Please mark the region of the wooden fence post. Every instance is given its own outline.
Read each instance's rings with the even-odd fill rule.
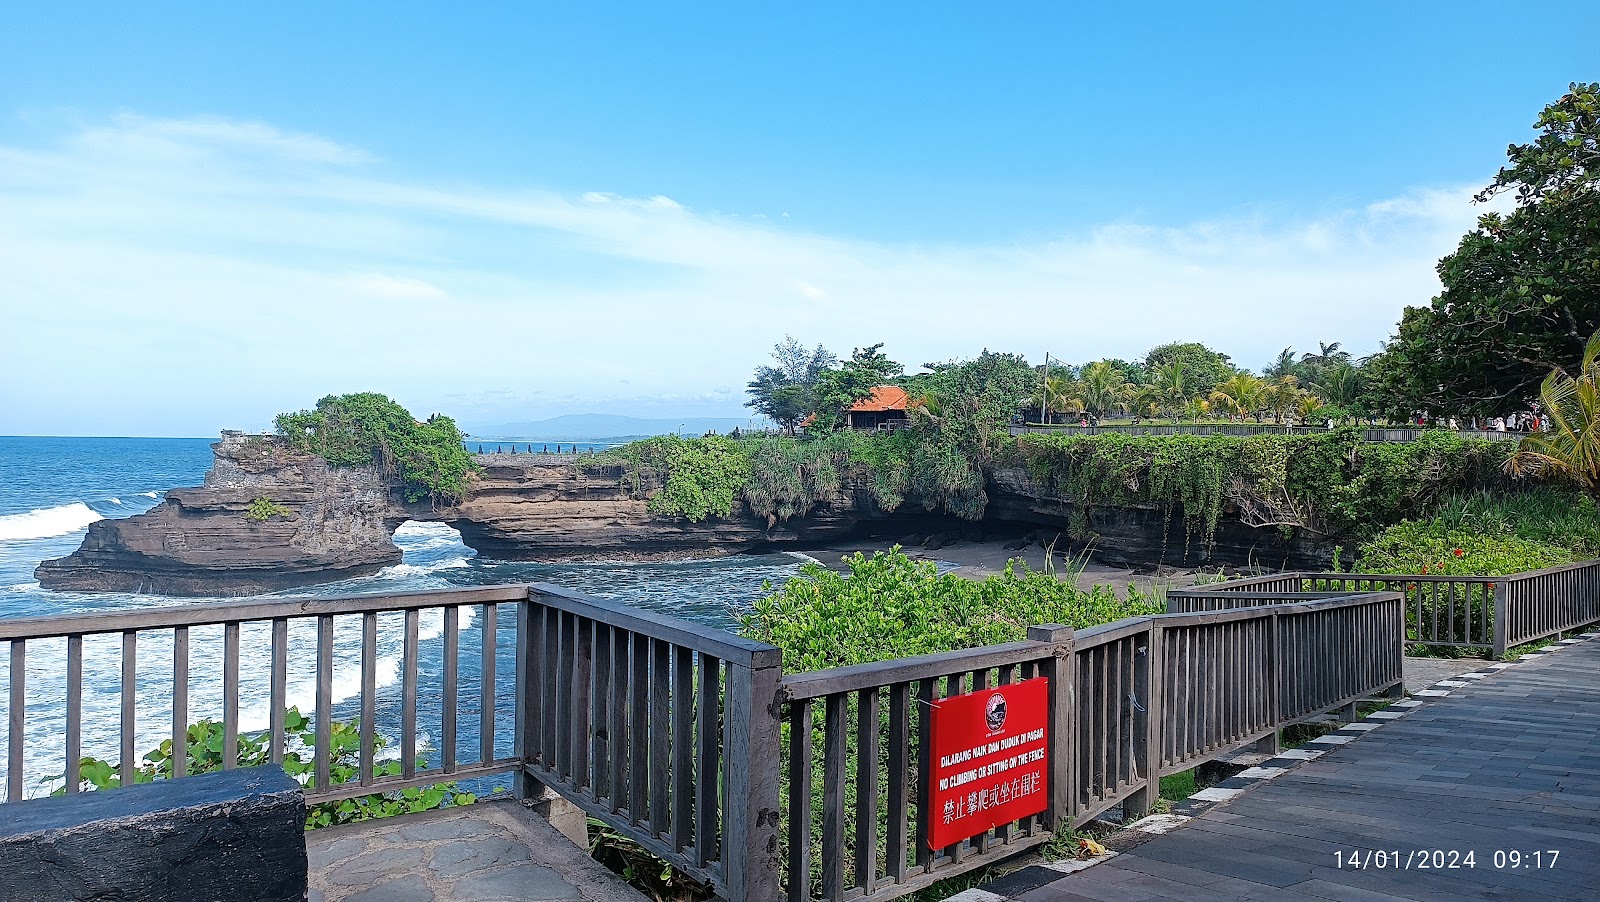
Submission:
[[[1279,671],[1282,654],[1280,632],[1279,614],[1274,610],[1268,619],[1268,633],[1265,650],[1267,655],[1266,668],[1266,697],[1263,702],[1269,713],[1270,720],[1277,725],[1270,734],[1257,741],[1255,748],[1256,753],[1277,756],[1281,750],[1281,725],[1283,720]]]
[[[543,789],[525,770],[533,750],[529,734],[531,720],[529,706],[537,703],[539,695],[530,688],[530,677],[540,673],[541,662],[532,661],[530,657],[543,651],[532,638],[534,593],[530,588],[527,597],[516,602],[516,628],[514,710],[514,756],[518,762],[518,769],[513,773],[512,786],[515,797],[520,799],[537,798]],[[492,705],[493,699],[486,699],[483,704]]]
[[[781,677],[781,650],[773,648],[752,653],[751,667],[733,666],[728,667],[724,732],[726,780],[722,858],[729,899],[733,902],[777,902],[782,896],[778,851],[779,785],[781,764],[779,681]]]
[[[1133,761],[1146,780],[1144,786],[1126,797],[1123,807],[1125,817],[1142,816],[1153,808],[1160,796],[1161,722],[1163,715],[1161,708],[1161,649],[1162,629],[1153,621],[1145,638],[1145,644],[1136,657],[1134,672],[1134,699],[1132,745]]]
[[[1075,693],[1075,662],[1072,627],[1058,624],[1030,626],[1027,632],[1028,640],[1055,645],[1052,656],[1042,667],[1043,675],[1050,679],[1050,695],[1048,748],[1050,806],[1046,813],[1046,825],[1054,834],[1069,831],[1077,814],[1078,802],[1075,759],[1076,742],[1075,729],[1076,698]]]
[[[1494,624],[1493,629],[1494,656],[1499,659],[1507,653],[1509,642],[1509,608],[1508,591],[1511,577],[1505,577],[1493,583]]]

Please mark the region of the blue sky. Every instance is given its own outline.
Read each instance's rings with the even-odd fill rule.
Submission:
[[[1304,6],[861,4],[817,5],[557,5],[277,4],[259,13],[199,4],[7,4],[0,27],[0,434],[210,434],[222,426],[257,427],[330,391],[386,390],[420,414],[443,409],[471,427],[590,410],[651,416],[741,414],[743,381],[784,333],[841,350],[878,341],[910,365],[998,348],[1073,360],[1135,355],[1164,340],[1199,338],[1258,368],[1284,346],[1336,340],[1361,353],[1375,350],[1407,303],[1423,304],[1438,287],[1431,267],[1480,213],[1468,201],[1568,81],[1598,79],[1600,10],[1592,4],[1505,5],[1426,3]]]

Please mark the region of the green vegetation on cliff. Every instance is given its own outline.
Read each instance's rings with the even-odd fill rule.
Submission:
[[[1210,543],[1224,511],[1233,511],[1249,526],[1306,528],[1321,534],[1363,535],[1410,515],[1422,514],[1440,496],[1456,490],[1502,484],[1501,466],[1513,449],[1506,443],[1464,439],[1451,432],[1431,432],[1409,443],[1368,443],[1355,428],[1308,435],[1208,436],[1132,436],[1117,434],[1082,436],[1035,434],[1019,436],[1016,453],[1034,480],[1049,493],[1077,504],[1080,512],[1091,506],[1157,506],[1182,517],[1190,539]]]
[[[399,489],[406,502],[430,501],[435,504],[449,504],[460,500],[466,489],[468,475],[476,469],[463,444],[465,436],[451,418],[436,413],[420,423],[403,407],[379,393],[366,392],[321,398],[313,409],[278,415],[275,420],[276,430],[297,450],[318,454],[335,467],[375,467]]]

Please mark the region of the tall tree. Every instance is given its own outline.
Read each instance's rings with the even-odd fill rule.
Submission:
[[[1573,83],[1566,94],[1543,110],[1534,126],[1541,132],[1532,143],[1510,146],[1507,164],[1475,199],[1481,203],[1502,194],[1513,194],[1517,206],[1511,214],[1486,213],[1437,268],[1444,290],[1426,307],[1407,308],[1375,374],[1382,379],[1375,392],[1390,414],[1432,413],[1492,415],[1520,407],[1534,394],[1546,374],[1582,353],[1588,337],[1600,328],[1600,83]]]
[[[1558,368],[1549,373],[1541,386],[1540,397],[1551,422],[1550,430],[1531,434],[1520,443],[1519,450],[1505,462],[1506,471],[1517,476],[1553,475],[1575,483],[1591,495],[1600,498],[1600,331],[1589,338],[1574,376]]]
[[[1156,378],[1155,371],[1160,366],[1176,363],[1180,364],[1188,382],[1197,389],[1208,390],[1240,371],[1228,356],[1195,342],[1165,344],[1152,349],[1146,355],[1144,366],[1151,379]]]
[[[821,370],[815,382],[815,412],[819,423],[835,427],[843,424],[847,409],[855,403],[871,396],[874,388],[885,384],[905,373],[903,365],[887,357],[881,350],[883,346],[882,342],[868,347],[854,349],[851,358],[837,368]]]
[[[1109,411],[1117,408],[1127,399],[1131,385],[1124,375],[1124,370],[1117,366],[1118,361],[1102,360],[1085,365],[1080,372],[1081,399],[1086,409],[1098,416],[1102,416]]]
[[[774,346],[774,365],[758,367],[747,389],[752,398],[744,405],[753,408],[771,418],[788,432],[793,433],[796,426],[817,410],[817,387],[822,375],[837,365],[837,356],[819,344],[814,350],[808,350],[791,336],[786,336],[784,341]]]

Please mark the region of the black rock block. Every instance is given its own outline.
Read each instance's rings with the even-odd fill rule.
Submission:
[[[303,901],[307,890],[307,859],[304,833],[306,810],[300,786],[274,764],[62,797],[23,801],[5,806],[8,817],[0,828],[0,902],[51,900],[93,900],[101,902]]]

